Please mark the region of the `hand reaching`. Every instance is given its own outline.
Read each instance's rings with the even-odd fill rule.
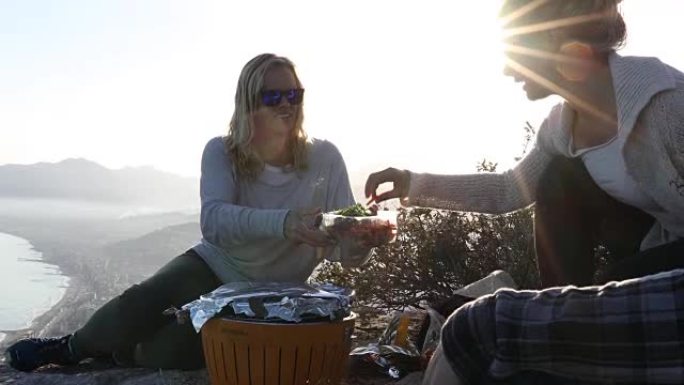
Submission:
[[[369,203],[372,202],[379,203],[389,199],[398,198],[403,202],[408,198],[408,196],[410,185],[410,173],[406,170],[401,170],[394,168],[387,168],[385,170],[371,174],[366,181],[365,190],[366,197],[369,198]],[[392,183],[393,187],[392,189],[378,195],[377,190],[380,185],[387,182]]]

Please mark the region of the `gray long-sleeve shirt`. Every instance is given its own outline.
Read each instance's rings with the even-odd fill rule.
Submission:
[[[313,139],[309,148],[309,165],[307,170],[296,172],[268,166],[254,180],[248,181],[237,177],[231,160],[224,147],[223,138],[217,137],[210,140],[206,146],[202,158],[200,188],[202,241],[193,248],[223,282],[246,281],[304,282],[318,263],[315,249],[307,245],[297,245],[284,238],[283,229],[285,218],[289,210],[316,208],[329,211],[351,205],[354,201],[344,160],[336,147],[328,141]]]

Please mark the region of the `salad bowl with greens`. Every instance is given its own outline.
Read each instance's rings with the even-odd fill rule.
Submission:
[[[397,211],[378,210],[376,206],[370,208],[360,204],[356,204],[339,210],[322,214],[321,229],[325,231],[336,240],[340,248],[340,261],[343,266],[359,266],[366,262],[370,255],[370,250],[375,247],[383,246],[392,242],[396,239],[397,227]]]

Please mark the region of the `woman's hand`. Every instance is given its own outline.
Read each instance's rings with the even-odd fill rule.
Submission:
[[[315,247],[324,247],[332,245],[335,241],[325,232],[318,229],[321,218],[321,209],[313,209],[311,210],[291,210],[287,215],[284,226],[284,234],[286,239],[296,243],[303,243]]]
[[[410,185],[410,173],[406,170],[401,170],[394,168],[387,168],[385,170],[371,174],[366,181],[365,190],[366,197],[369,198],[369,203],[372,202],[379,203],[383,201],[395,198],[399,198],[402,203],[408,198],[408,196]],[[393,187],[391,190],[382,193],[378,195],[377,190],[380,185],[387,182],[392,183]]]

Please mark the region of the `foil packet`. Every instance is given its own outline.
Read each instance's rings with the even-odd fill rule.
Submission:
[[[253,321],[270,322],[291,322],[295,323],[326,320],[334,321],[343,319],[351,314],[351,310],[354,294],[352,290],[335,286],[331,284],[254,283],[250,282],[236,282],[223,285],[216,289],[185,305],[180,310],[172,309],[166,314],[174,313],[180,323],[190,320],[195,330],[199,333],[203,325],[210,319],[217,316],[222,316]]]
[[[349,353],[352,359],[375,367],[382,373],[394,379],[399,379],[411,372],[423,369],[420,351],[408,337],[407,332],[408,322],[410,322],[411,315],[407,313],[396,313],[389,322],[383,333],[380,337],[377,342],[355,348]]]

